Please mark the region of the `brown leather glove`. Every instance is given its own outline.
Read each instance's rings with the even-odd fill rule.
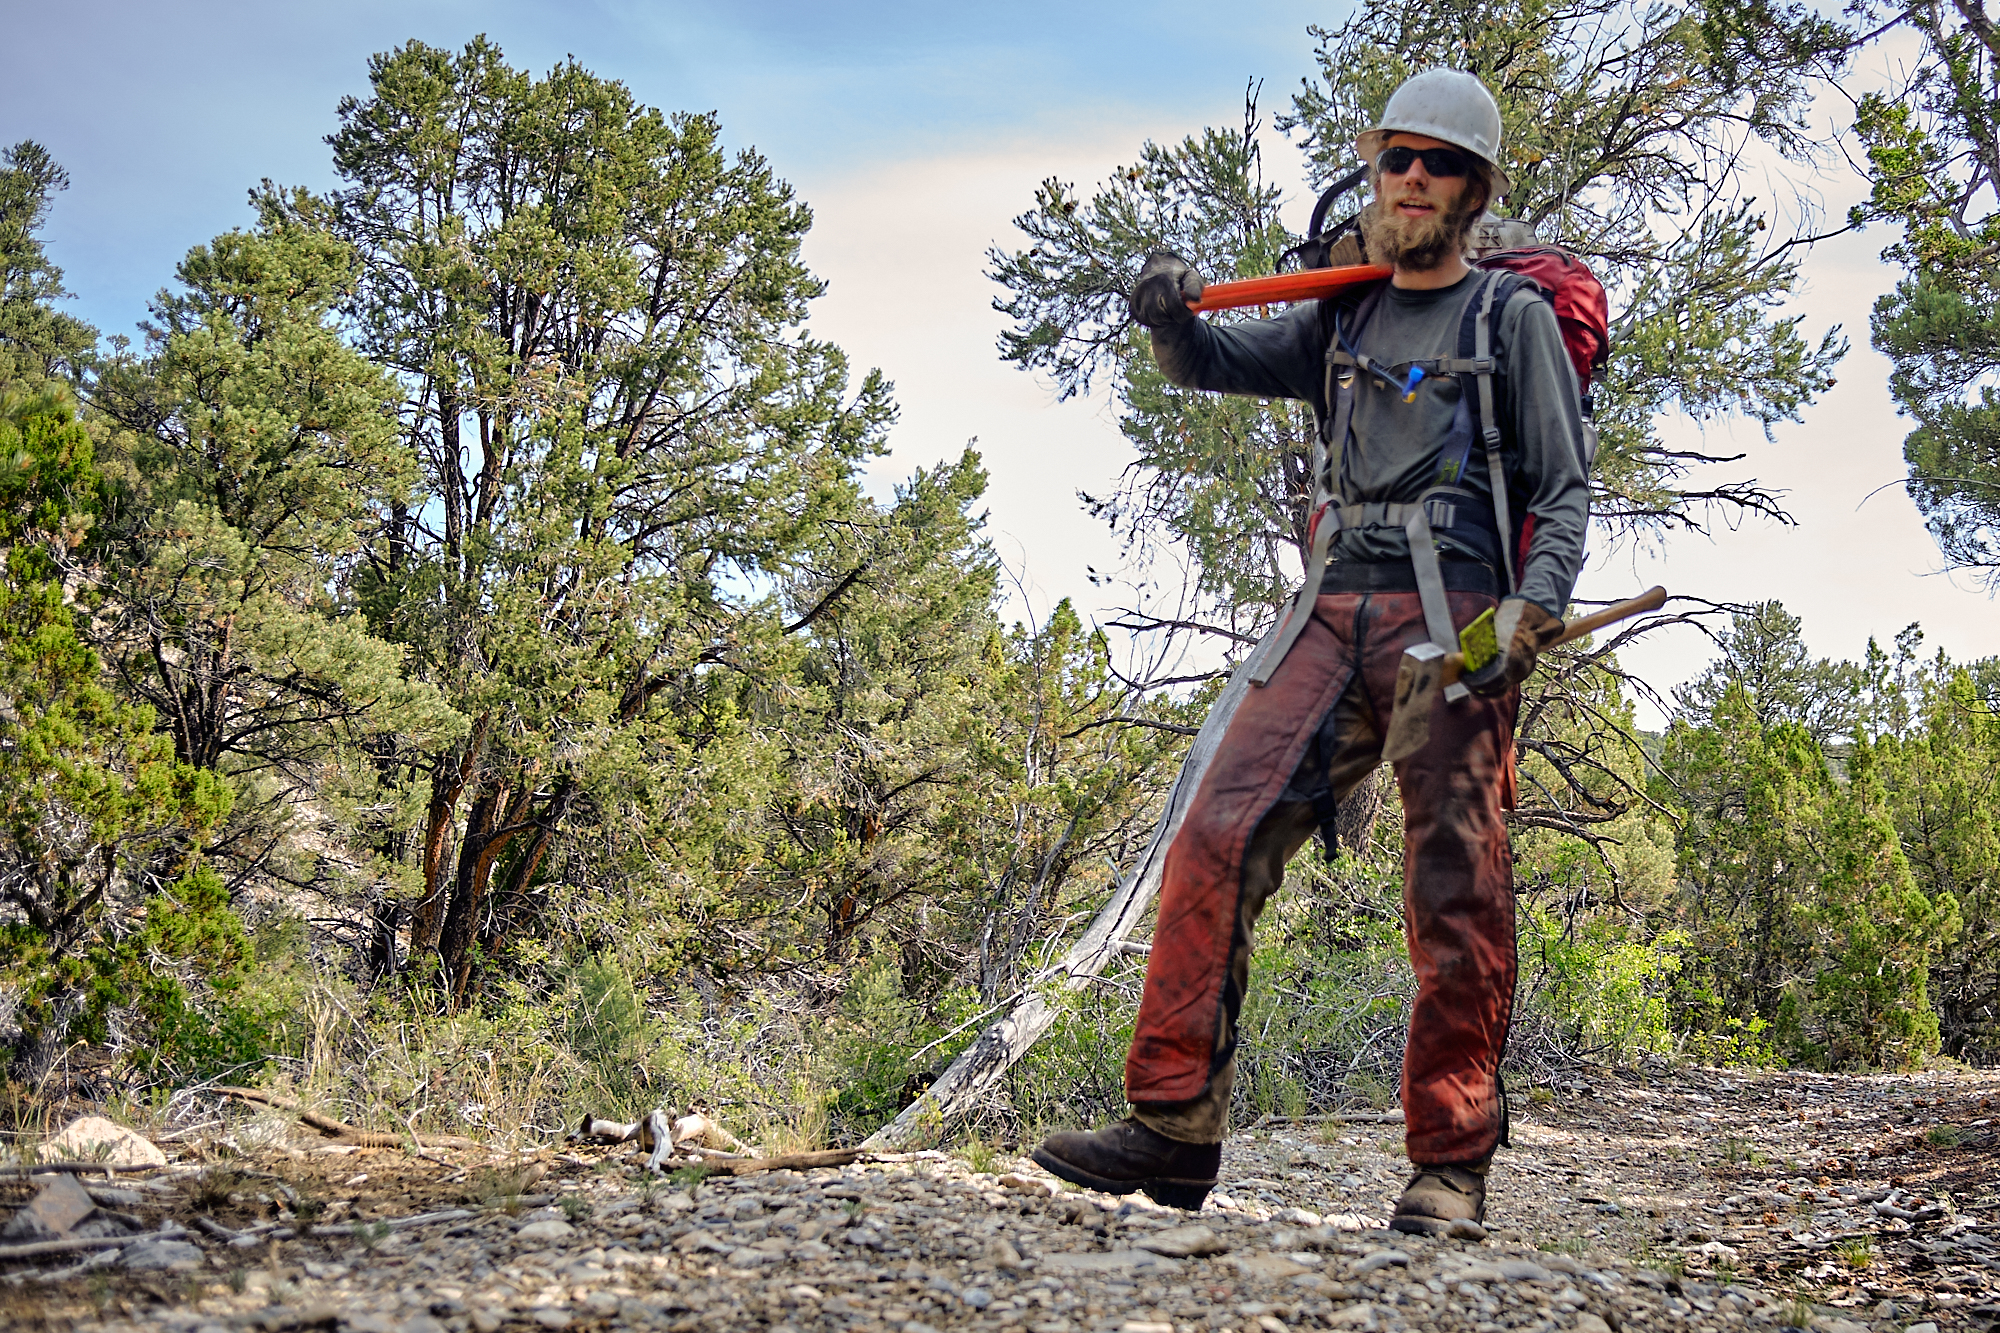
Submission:
[[[1130,312],[1134,321],[1148,328],[1167,327],[1186,323],[1196,316],[1186,303],[1199,300],[1205,288],[1203,280],[1183,258],[1169,251],[1156,251],[1148,256],[1129,299]]]
[[[1499,656],[1479,672],[1466,676],[1463,682],[1472,692],[1488,697],[1500,695],[1517,685],[1531,673],[1541,652],[1556,640],[1564,630],[1564,623],[1536,603],[1517,597],[1510,597],[1499,603],[1495,623],[1496,642],[1502,647]]]

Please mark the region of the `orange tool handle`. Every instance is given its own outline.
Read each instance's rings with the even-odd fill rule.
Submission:
[[[1314,269],[1207,286],[1199,302],[1189,304],[1197,312],[1308,300],[1329,296],[1346,287],[1391,276],[1392,268],[1380,265],[1353,265],[1324,269]]]

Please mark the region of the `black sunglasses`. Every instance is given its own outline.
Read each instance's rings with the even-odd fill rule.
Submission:
[[[1428,175],[1439,178],[1454,178],[1469,175],[1470,164],[1466,156],[1453,149],[1442,147],[1415,149],[1405,146],[1393,146],[1384,150],[1376,159],[1377,170],[1386,175],[1400,175],[1407,172],[1415,161],[1421,159]]]

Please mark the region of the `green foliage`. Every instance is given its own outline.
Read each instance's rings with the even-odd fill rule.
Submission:
[[[1891,360],[1890,391],[1900,411],[1916,423],[1904,444],[1911,493],[1948,563],[1984,571],[1990,581],[2000,567],[2000,401],[1992,381],[2000,365],[2000,216],[1988,188],[2000,165],[1995,146],[2000,114],[2000,37],[1980,0],[1951,5],[1918,4],[1896,14],[1895,24],[1908,24],[1924,38],[1924,55],[1899,91],[1866,95],[1857,107],[1855,133],[1866,151],[1871,198],[1853,210],[1852,222],[1886,221],[1900,229],[1900,238],[1884,249],[1883,258],[1904,268],[1906,276],[1876,303],[1872,321],[1873,345]]]
[[[475,958],[496,958],[540,912],[549,875],[561,874],[572,831],[640,813],[649,845],[675,837],[673,814],[696,802],[716,816],[690,865],[734,857],[732,820],[760,803],[757,780],[703,788],[706,779],[738,769],[746,686],[786,653],[774,584],[790,576],[817,532],[855,502],[854,468],[877,449],[891,410],[879,375],[852,386],[840,351],[799,331],[820,286],[797,257],[811,215],[754,153],[726,154],[713,116],[664,115],[570,61],[536,80],[481,38],[455,53],[413,42],[371,61],[369,96],[344,99],[331,145],[343,188],[324,200],[266,191],[266,218],[331,229],[357,256],[360,282],[344,302],[365,353],[396,378],[404,442],[421,464],[414,490],[372,538],[357,586],[375,631],[406,648],[417,668],[474,725],[462,742],[443,735],[396,747],[381,760],[391,782],[428,788],[409,953],[452,1005],[471,994]]]
[[[55,195],[68,186],[68,175],[40,144],[23,140],[0,153],[0,391],[19,386],[33,387],[49,379],[74,377],[95,347],[98,333],[88,325],[55,309],[53,303],[68,296],[60,269],[50,262],[37,233],[46,221]]]
[[[652,1065],[665,1037],[659,1025],[648,1018],[642,998],[615,957],[608,954],[580,960],[568,970],[561,998],[566,1009],[561,1026],[566,1047],[591,1068],[591,1081],[604,1098],[596,1113],[641,1115],[652,1108],[648,1065]]]
[[[1685,809],[1678,916],[1704,966],[1690,970],[1687,1012],[1762,1018],[1786,1057],[1818,1067],[1909,1067],[1939,1049],[1940,1029],[1929,990],[1931,971],[1962,928],[1958,901],[1951,892],[1919,883],[1906,856],[1899,817],[1915,813],[1902,796],[1909,752],[1893,735],[1871,737],[1869,727],[1908,726],[1915,634],[1899,639],[1899,670],[1873,647],[1868,667],[1808,662],[1798,642],[1798,622],[1772,605],[1738,618],[1724,645],[1730,650],[1687,696],[1701,705],[1676,720],[1667,738],[1664,766]],[[1848,718],[1856,729],[1837,751],[1814,734],[1813,721]]]
[[[1647,939],[1605,915],[1596,915],[1568,929],[1547,908],[1530,908],[1521,924],[1520,950],[1524,972],[1535,979],[1527,1004],[1547,1011],[1572,1025],[1572,1040],[1578,1048],[1599,1052],[1618,1063],[1634,1063],[1641,1055],[1673,1052],[1677,1041],[1669,1013],[1670,981],[1680,971],[1687,935],[1670,929]]]
[[[179,761],[222,777],[233,792],[232,814],[209,853],[236,880],[267,873],[297,884],[364,893],[397,872],[369,855],[414,822],[409,800],[369,754],[398,744],[463,735],[466,725],[432,686],[410,679],[402,650],[369,633],[349,586],[365,533],[411,489],[415,461],[397,433],[391,380],[342,341],[333,310],[354,283],[353,252],[320,229],[273,218],[254,232],[231,232],[191,251],[178,268],[179,288],[158,294],[144,357],[122,352],[100,364],[89,393],[96,420],[107,424],[113,476],[80,581],[93,611],[93,640],[126,696],[148,707]],[[346,824],[355,856],[324,857],[318,819]]]
[[[245,1042],[209,1032],[188,986],[227,985],[241,966],[243,937],[222,884],[200,858],[204,842],[230,811],[231,793],[213,774],[178,761],[146,708],[122,702],[100,683],[97,658],[83,639],[59,577],[62,563],[87,527],[97,490],[89,438],[60,397],[9,398],[0,425],[0,538],[6,548],[6,581],[0,588],[0,898],[0,964],[16,997],[12,1054],[16,1071],[37,1079],[72,1033],[101,1040],[116,1010],[140,1026],[158,1059],[203,1062],[223,1049],[240,1053]]]

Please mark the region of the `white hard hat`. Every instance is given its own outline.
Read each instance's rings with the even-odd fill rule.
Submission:
[[[1501,121],[1497,103],[1485,85],[1472,73],[1440,67],[1419,74],[1404,82],[1390,97],[1379,124],[1359,135],[1355,147],[1364,161],[1372,164],[1391,134],[1405,132],[1427,136],[1470,152],[1488,165],[1494,173],[1494,196],[1505,195],[1511,184],[1498,162],[1501,143]]]

